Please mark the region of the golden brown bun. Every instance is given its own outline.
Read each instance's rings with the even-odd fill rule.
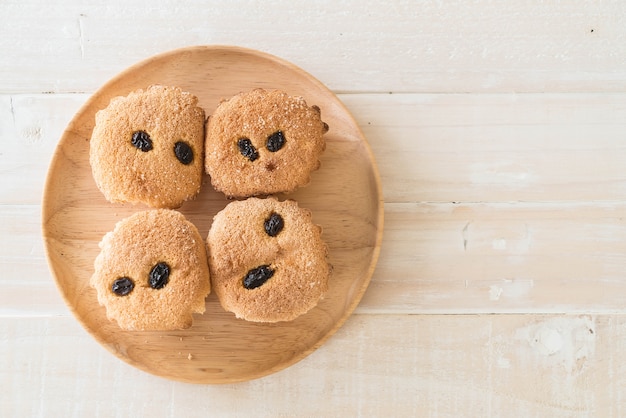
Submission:
[[[99,303],[106,307],[108,318],[116,321],[123,330],[165,330],[189,328],[192,324],[192,314],[205,312],[205,297],[210,293],[210,282],[205,243],[194,225],[185,219],[182,214],[173,210],[159,209],[139,212],[117,223],[114,230],[105,235],[100,244],[101,251],[95,261],[95,271],[91,279],[91,284],[97,291]],[[162,288],[155,289],[150,286],[150,272],[158,263],[166,263],[169,269],[169,276]],[[130,293],[123,295],[115,294],[112,290],[116,281],[123,278],[131,280],[134,285]]]
[[[284,91],[256,89],[249,92],[241,93],[221,103],[208,120],[205,148],[205,170],[210,176],[213,187],[230,197],[262,196],[279,193],[288,193],[309,183],[311,172],[319,168],[320,164],[319,158],[325,147],[324,133],[328,131],[328,125],[321,120],[321,110],[315,106],[309,107],[302,97],[289,96]],[[272,146],[267,147],[269,138],[278,133],[283,137],[274,141]],[[247,140],[248,144],[240,144],[241,140]]]
[[[321,228],[312,222],[310,211],[300,208],[294,200],[281,202],[274,198],[250,198],[244,201],[233,201],[215,216],[207,239],[212,286],[224,309],[235,313],[238,318],[258,322],[272,322],[292,320],[313,308],[327,290],[330,268],[327,259],[327,247],[321,236]],[[264,265],[273,272],[272,276],[256,288],[245,288],[243,279],[251,271]],[[269,236],[264,223],[276,213],[282,218],[283,226],[274,236]]]
[[[90,141],[90,161],[94,180],[108,201],[138,203],[158,208],[176,208],[197,195],[200,190],[204,163],[204,138],[205,116],[204,110],[197,106],[197,97],[176,87],[152,86],[146,90],[137,90],[124,97],[113,98],[108,107],[96,113],[96,124]],[[133,144],[133,135],[141,131],[149,135],[151,149],[143,147],[144,151]],[[180,155],[182,148],[188,146],[184,164],[176,155],[176,146]]]

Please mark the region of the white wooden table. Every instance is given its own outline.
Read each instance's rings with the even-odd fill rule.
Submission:
[[[0,5],[0,383],[0,417],[51,416],[237,416],[626,417],[626,114],[626,3],[615,1],[544,2],[360,1],[151,1],[64,2],[63,6],[36,0],[4,0]],[[381,173],[385,203],[385,231],[380,259],[367,293],[347,323],[319,349],[290,368],[260,379],[229,385],[196,385],[170,381],[139,371],[111,355],[79,325],[60,296],[46,262],[40,227],[41,198],[48,165],[64,128],[91,93],[123,69],[155,54],[188,45],[233,44],[268,52],[302,67],[337,93],[359,123],[374,152]]]

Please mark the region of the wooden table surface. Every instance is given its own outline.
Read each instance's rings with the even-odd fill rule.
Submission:
[[[87,2],[72,0],[60,5],[34,0],[4,0],[0,5],[0,383],[0,417],[225,416],[626,417],[626,2],[612,1],[549,2],[423,1],[211,1],[180,2],[172,0]],[[95,90],[128,66],[162,52],[193,45],[237,45],[273,54],[300,66],[335,92],[357,121],[373,151],[381,175],[385,205],[385,228],[379,261],[369,287],[353,315],[325,344],[297,364],[269,376],[238,384],[204,385],[175,382],[145,373],[116,358],[81,327],[64,302],[48,269],[41,232],[42,195],[49,162],[66,125]]]

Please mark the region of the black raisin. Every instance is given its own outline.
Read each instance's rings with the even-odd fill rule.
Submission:
[[[266,145],[268,150],[271,152],[276,152],[283,147],[285,142],[285,138],[283,132],[279,130],[279,131],[275,132],[269,136],[268,136]]]
[[[255,161],[259,156],[258,152],[251,142],[249,138],[242,138],[238,140],[238,146],[240,153],[251,161]]]
[[[164,262],[160,262],[153,267],[150,272],[149,277],[149,284],[151,288],[156,289],[160,289],[164,287],[169,281],[170,267]]]
[[[185,142],[180,141],[175,144],[174,148],[174,152],[177,158],[182,164],[187,165],[191,164],[194,158],[194,154],[192,148]]]
[[[253,289],[258,287],[262,285],[269,279],[273,276],[274,270],[269,267],[269,265],[263,265],[250,270],[246,275],[243,280],[243,286],[248,289]]]
[[[143,152],[147,152],[153,149],[152,141],[148,133],[144,131],[137,131],[132,134],[131,144]]]
[[[265,220],[264,225],[265,231],[269,236],[274,237],[280,233],[284,226],[284,222],[283,217],[274,212]]]
[[[130,278],[126,277],[122,277],[114,281],[111,289],[113,293],[119,296],[124,296],[129,294],[134,288],[134,282]]]

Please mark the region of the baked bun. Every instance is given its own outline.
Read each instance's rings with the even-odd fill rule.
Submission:
[[[203,174],[205,113],[197,104],[198,98],[176,87],[152,86],[145,90],[137,90],[124,97],[113,98],[107,107],[97,113],[90,143],[90,162],[95,182],[108,201],[115,202],[141,203],[156,208],[176,208],[199,193]]]
[[[303,97],[291,96],[279,90],[256,89],[251,91],[239,94],[220,104],[208,120],[205,148],[205,170],[210,176],[213,187],[229,197],[238,197],[262,196],[280,193],[288,193],[309,183],[311,172],[319,168],[320,164],[319,158],[325,147],[324,133],[328,132],[328,125],[322,121],[320,108],[316,106],[309,107]]]
[[[138,212],[118,222],[113,231],[106,234],[100,243],[101,252],[95,260],[95,270],[90,283],[96,290],[99,303],[106,307],[107,317],[116,321],[123,330],[168,330],[189,328],[192,324],[192,313],[203,313],[205,309],[205,299],[211,290],[205,244],[196,227],[177,211],[165,209]]]
[[[294,200],[280,201],[274,198],[250,198],[243,201],[233,201],[215,216],[207,239],[212,286],[224,309],[232,312],[238,317],[249,321],[262,322],[291,321],[314,307],[327,290],[331,269],[327,259],[327,247],[321,236],[321,228],[312,222],[311,212],[298,206]]]

